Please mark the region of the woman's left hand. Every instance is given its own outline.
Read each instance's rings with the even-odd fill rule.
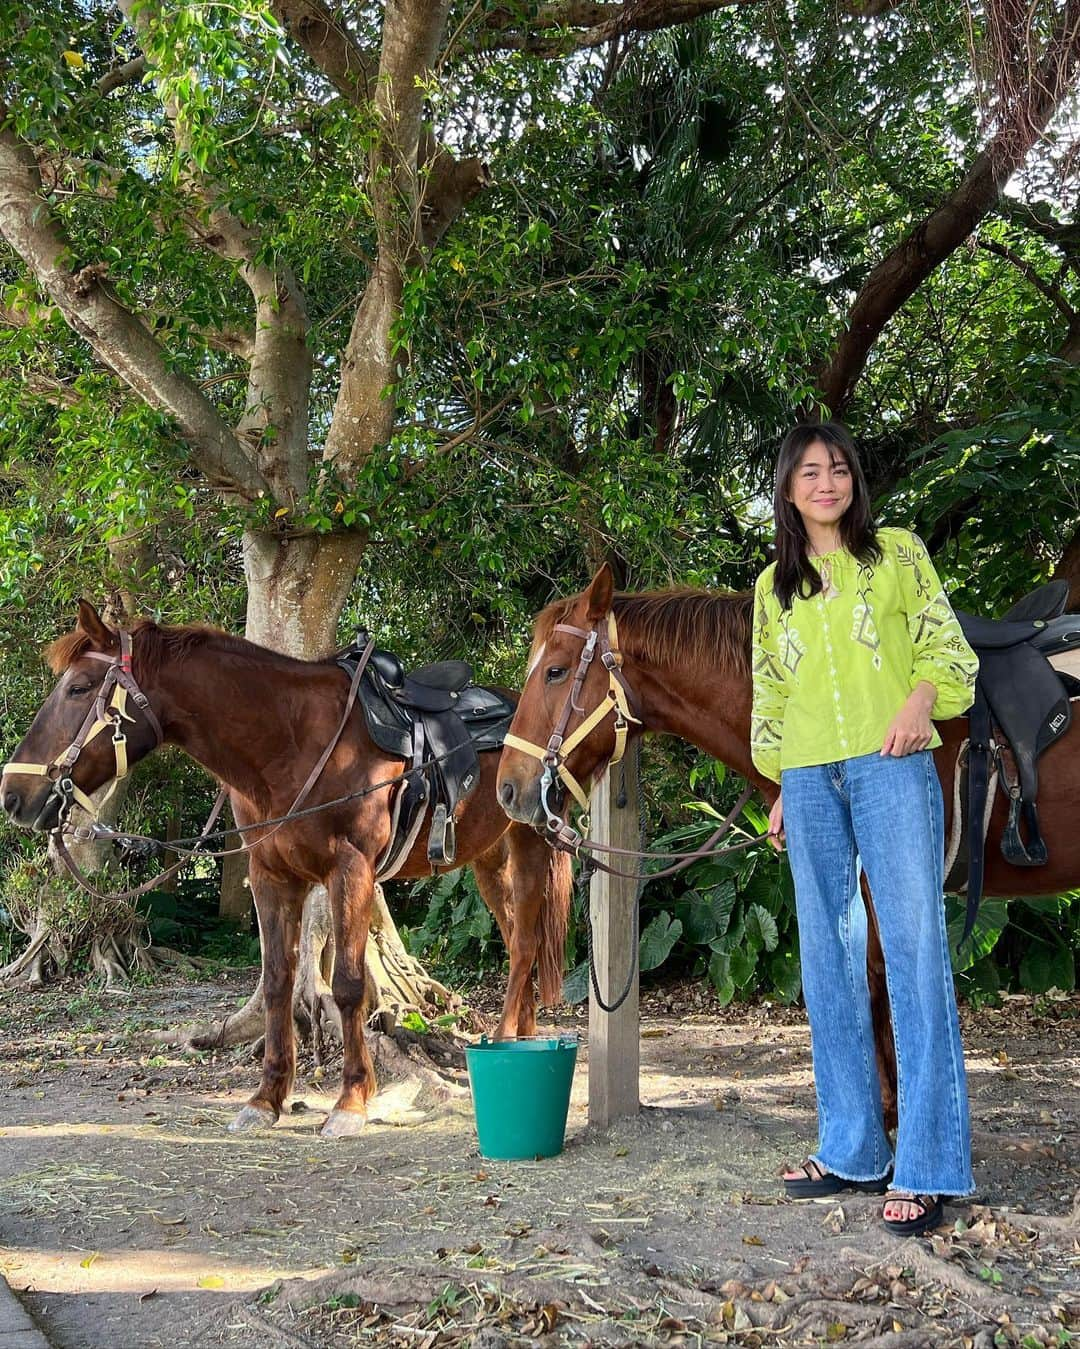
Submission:
[[[902,757],[926,749],[930,744],[933,733],[930,714],[936,698],[936,687],[927,681],[921,681],[912,692],[888,728],[880,756]]]

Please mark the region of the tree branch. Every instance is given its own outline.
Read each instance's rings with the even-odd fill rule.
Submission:
[[[202,211],[202,218],[188,223],[197,238],[217,255],[236,265],[255,302],[254,348],[251,355],[245,409],[235,434],[252,449],[256,465],[273,487],[275,498],[290,504],[306,492],[309,460],[308,408],[312,366],[306,340],[309,324],[304,297],[293,271],[281,261],[272,266],[258,259],[261,239],[222,205],[219,191],[208,175],[197,171],[190,155],[182,182]],[[168,22],[155,0],[119,0],[119,7],[139,34],[145,36],[152,25]],[[162,102],[181,150],[187,150],[176,104],[168,97]]]
[[[1080,318],[1059,287],[1044,279],[1033,265],[1006,246],[992,240],[979,239],[979,247],[1007,261],[1015,268],[1061,312],[1071,327]]]
[[[1010,196],[1002,196],[997,208],[997,214],[1024,229],[1037,235],[1065,253],[1067,259],[1075,264],[1080,257],[1080,221],[1063,221],[1058,219],[1049,203],[1044,201],[1022,202]]]
[[[373,55],[360,47],[327,5],[320,0],[271,0],[273,13],[292,40],[300,46],[346,100],[359,107],[366,107],[370,102],[378,64]]]
[[[372,105],[378,129],[371,152],[371,200],[378,244],[376,260],[355,317],[342,363],[342,379],[323,457],[347,474],[393,433],[394,399],[387,394],[398,383],[408,354],[392,350],[392,328],[398,318],[406,271],[422,258],[424,242],[419,165],[426,81],[434,67],[450,0],[397,0],[385,10],[381,60]]]
[[[91,266],[72,273],[70,266],[71,252],[60,226],[43,197],[40,176],[33,153],[7,128],[0,130],[0,232],[62,312],[69,325],[88,341],[100,359],[152,406],[172,417],[191,448],[196,464],[212,484],[222,490],[252,500],[269,491],[269,484],[248,458],[230,427],[188,377],[170,367],[163,351],[144,324],[119,303],[104,285],[105,268]],[[7,109],[0,104],[0,125],[7,120]]]
[[[104,97],[117,88],[141,80],[147,69],[146,57],[140,56],[112,68],[103,75],[97,82],[95,87],[98,95]]]
[[[575,51],[596,47],[628,33],[653,31],[682,24],[726,8],[758,4],[761,0],[627,0],[623,3],[590,3],[586,0],[560,0],[556,3],[541,4],[524,24],[505,10],[494,9],[485,19],[486,32],[476,45],[484,51],[519,50],[543,57],[560,57]]]
[[[291,39],[297,43],[343,98],[358,108],[371,113],[378,65],[372,54],[362,48],[322,0],[273,0],[273,12]],[[434,246],[472,198],[491,182],[487,166],[474,157],[458,162],[449,151],[437,145],[428,128],[421,127],[417,162],[426,167],[423,197],[423,243],[428,250]]]
[[[1022,162],[1072,85],[1080,55],[1080,0],[1066,0],[1063,16],[1039,64],[1028,71],[1024,118],[1001,128],[984,152],[978,155],[954,192],[933,212],[921,222],[872,269],[850,309],[846,331],[841,334],[817,381],[822,397],[834,415],[841,413],[850,399],[873,346],[890,320],[941,262],[959,246],[1000,199],[1005,184]]]

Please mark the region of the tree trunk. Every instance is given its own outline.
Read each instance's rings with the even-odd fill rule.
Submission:
[[[244,853],[232,853],[222,858],[222,874],[219,895],[219,917],[235,922],[246,928],[250,926],[252,910],[252,896],[247,881],[247,859]],[[227,840],[227,847],[237,846],[232,837]]]

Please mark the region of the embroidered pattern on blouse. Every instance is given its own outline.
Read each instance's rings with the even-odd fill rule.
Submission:
[[[928,644],[937,651],[946,671],[960,685],[971,683],[978,662],[973,665],[973,655],[949,601],[939,582],[936,591],[922,564],[927,556],[922,547],[912,548],[901,542],[897,546],[897,560],[910,568],[913,576],[916,599],[925,602],[922,608],[910,614],[908,620],[909,635],[916,652]]]
[[[792,676],[796,676],[799,664],[807,652],[797,629],[792,623],[790,611],[785,611],[781,616],[781,625],[782,637],[780,659]]]
[[[864,563],[860,563],[857,574],[856,591],[859,597],[853,611],[852,639],[871,650],[873,668],[878,671],[883,667],[880,652],[880,640],[874,619],[872,599],[873,570]]]
[[[769,648],[771,641],[770,620],[763,604],[758,610],[753,640],[752,672],[755,688],[759,689],[766,683],[781,687],[785,680],[784,668],[777,654]],[[779,754],[783,732],[783,716],[768,716],[755,708],[752,712],[750,734],[752,747],[767,754]]]
[[[914,547],[900,540],[896,547],[898,561],[910,568],[914,577],[916,600],[930,600],[932,592],[931,583],[921,565],[926,556],[922,547]],[[940,591],[939,598],[944,599],[944,594]]]

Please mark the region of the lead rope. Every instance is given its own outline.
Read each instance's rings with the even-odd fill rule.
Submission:
[[[603,1012],[610,1014],[622,1006],[629,994],[639,967],[640,915],[641,898],[648,876],[643,868],[632,878],[636,880],[636,891],[632,915],[632,952],[625,985],[617,998],[608,1004],[600,991],[594,956],[591,898],[591,880],[598,868],[595,858],[589,856],[582,860],[578,878],[586,920],[587,954],[592,991],[597,1005]],[[644,794],[640,789],[641,738],[634,740],[634,762],[636,779],[639,785],[639,837],[643,836],[647,819]],[[618,807],[625,808],[628,802],[625,759],[621,766],[621,786],[615,802]]]

